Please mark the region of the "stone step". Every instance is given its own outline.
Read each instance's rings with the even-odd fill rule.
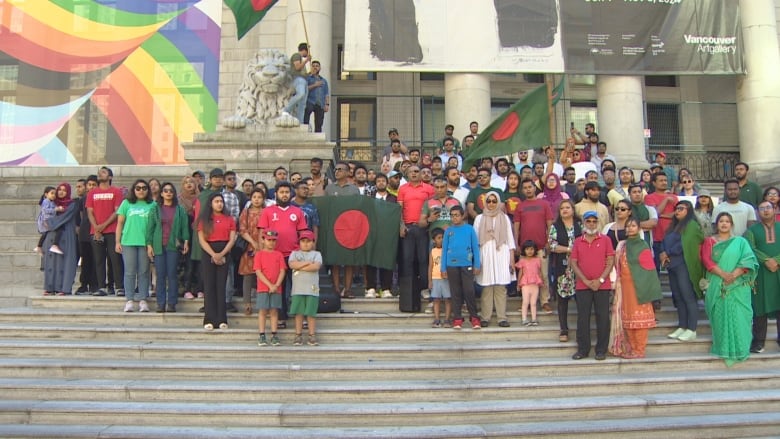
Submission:
[[[23,220],[18,220],[0,219],[0,237],[16,237],[33,239],[37,240],[39,236],[36,223],[36,217]]]
[[[212,333],[190,327],[174,325],[140,327],[111,325],[86,325],[55,323],[0,323],[0,332],[4,338],[15,340],[40,339],[58,341],[71,341],[94,340],[109,342],[114,341],[147,341],[157,343],[180,342],[184,340],[194,343],[209,343],[217,339],[222,343],[244,344],[255,341],[258,333],[257,325],[239,328],[235,325],[228,330]],[[536,327],[513,326],[509,328],[489,327],[478,331],[467,329],[459,331],[444,328],[436,329],[424,325],[399,327],[388,322],[368,328],[358,328],[345,325],[333,325],[320,323],[317,328],[318,337],[323,343],[336,344],[369,343],[435,343],[450,344],[454,341],[471,343],[494,342],[558,342],[559,328],[553,321]],[[650,339],[669,340],[666,335],[675,329],[675,325],[663,322],[649,331]],[[712,331],[707,321],[701,321],[697,331],[699,337],[708,337]],[[280,336],[288,338],[294,334],[294,328],[279,330]],[[571,342],[575,342],[576,326],[571,321],[569,336]],[[267,325],[266,332],[271,331]],[[774,339],[770,333],[769,340]]]
[[[221,423],[235,427],[304,427],[317,427],[323,425],[348,428],[403,425],[408,426],[444,425],[468,416],[490,424],[514,422],[520,412],[526,419],[540,419],[552,410],[562,419],[587,421],[598,418],[603,411],[608,411],[611,419],[623,418],[697,415],[702,412],[735,414],[740,413],[772,413],[780,410],[780,390],[766,389],[709,392],[595,396],[535,399],[510,399],[492,400],[481,397],[478,404],[468,400],[453,402],[379,402],[363,405],[349,403],[309,402],[228,403],[214,404],[210,401],[198,402],[167,402],[145,401],[140,402],[11,400],[0,401],[0,423],[34,424],[65,423],[77,418],[81,425],[101,425],[117,422],[117,414],[121,413],[121,423],[126,425],[210,427],[217,416]]]
[[[483,399],[530,399],[540,394],[547,398],[570,397],[574,387],[578,396],[633,395],[666,392],[673,388],[676,393],[708,391],[769,389],[780,377],[780,371],[767,369],[747,369],[740,366],[740,370],[722,369],[706,371],[695,370],[653,371],[645,373],[632,373],[625,371],[616,375],[559,376],[552,379],[547,376],[524,376],[501,378],[474,378],[450,379],[443,377],[414,380],[366,380],[358,373],[350,380],[336,383],[329,381],[297,381],[293,387],[288,381],[263,380],[261,376],[254,376],[240,382],[231,382],[210,380],[194,381],[185,375],[174,380],[138,379],[126,376],[112,380],[104,379],[9,378],[0,378],[0,391],[6,399],[39,399],[43,393],[49,401],[87,400],[94,401],[195,401],[208,400],[212,402],[279,402],[279,395],[284,394],[286,400],[297,401],[304,399],[315,401],[350,402],[356,404],[383,402],[457,401],[472,399],[476,390]]]
[[[0,252],[6,253],[11,252],[18,252],[22,253],[28,251],[32,252],[32,250],[37,244],[37,235],[34,237],[17,237],[3,236],[0,240]]]
[[[28,308],[10,308],[0,309],[0,323],[15,323],[23,320],[31,323],[80,325],[142,327],[171,327],[190,328],[197,331],[202,329],[203,314],[196,312],[158,313],[121,312],[123,303],[115,299],[109,299],[114,301],[116,311],[87,311]],[[428,314],[396,313],[339,313],[321,314],[316,317],[321,329],[341,328],[431,328],[432,316]],[[534,331],[544,328],[558,328],[558,315],[538,315],[539,327],[522,327],[520,313],[514,311],[507,314],[511,328],[499,328],[493,318],[489,327],[484,329],[493,331],[524,330]],[[258,315],[245,316],[241,313],[228,313],[228,323],[232,329],[257,329]],[[677,321],[676,314],[671,309],[658,314],[659,324],[668,331],[674,330]],[[576,312],[569,315],[569,328],[576,329]],[[469,322],[465,322],[463,333],[471,331]],[[700,314],[700,322],[707,318],[703,310]],[[292,329],[293,320],[289,319],[287,324]],[[442,328],[438,331],[449,332],[454,331]]]
[[[239,341],[218,336],[208,342],[160,342],[154,341],[30,340],[0,339],[0,357],[40,358],[93,359],[106,360],[119,358],[129,360],[218,361],[224,358],[239,358],[243,361],[265,362],[270,356],[275,361],[293,362],[300,361],[302,356],[311,361],[339,361],[347,359],[358,362],[416,360],[443,361],[458,359],[475,359],[567,358],[576,351],[576,342],[561,343],[551,337],[546,341],[505,341],[473,340],[456,342],[438,341],[420,342],[407,340],[403,336],[398,342],[380,341],[367,342],[355,341],[343,342],[345,338],[322,334],[317,338],[321,346],[315,348],[292,345],[294,336],[290,331],[279,335],[282,345],[258,347],[256,334],[247,334]],[[663,337],[653,337],[648,340],[647,355],[654,357],[662,357],[668,354],[706,353],[710,350],[711,338],[701,336],[695,341],[685,343]]]
[[[152,377],[159,380],[174,380],[184,378],[191,380],[247,381],[257,376],[264,380],[310,381],[317,380],[338,382],[351,380],[358,376],[363,380],[408,380],[431,379],[433,370],[438,372],[432,376],[452,379],[495,379],[544,376],[553,379],[562,376],[612,375],[620,373],[658,373],[685,370],[709,371],[725,369],[723,361],[706,353],[669,353],[637,360],[626,360],[609,357],[603,361],[596,361],[591,358],[578,361],[571,360],[568,353],[559,357],[535,357],[496,359],[466,359],[426,360],[422,351],[418,360],[374,360],[370,358],[360,361],[343,358],[339,361],[308,361],[305,350],[318,348],[301,347],[302,356],[296,361],[278,361],[266,357],[265,361],[246,361],[236,358],[223,358],[213,361],[130,360],[114,359],[101,360],[74,358],[0,358],[0,378],[90,379],[97,377],[104,379],[125,379],[131,370],[134,377]],[[733,370],[780,368],[780,353],[769,352],[753,356],[747,361],[733,367]]]
[[[115,311],[124,306],[125,298],[112,296],[98,297],[86,295],[66,296],[44,296],[38,294],[29,297],[28,302],[33,308],[66,310],[89,311]],[[367,299],[361,298],[342,300],[341,305],[342,314],[367,313],[383,313],[400,314],[398,302],[398,297],[390,299]],[[203,305],[203,299],[197,299],[188,300],[180,297],[176,307],[178,312],[197,312]],[[672,306],[671,299],[664,299],[661,311],[656,313],[659,319],[672,316],[676,317],[676,311]],[[521,298],[507,298],[507,310],[510,315],[518,314],[522,303]],[[243,315],[244,301],[243,297],[234,297],[233,302]],[[573,300],[569,302],[569,314],[576,315],[576,304]],[[156,297],[151,297],[146,300],[153,309],[156,305]],[[546,315],[539,309],[538,316]],[[440,311],[444,312],[443,305]],[[478,300],[476,305],[480,307]],[[552,309],[556,309],[555,303]],[[403,313],[404,316],[411,313]],[[433,320],[432,314],[428,314]],[[258,314],[255,309],[254,314]],[[424,301],[424,305],[428,304]]]
[[[406,437],[433,439],[456,438],[492,438],[496,439],[526,437],[551,438],[628,438],[671,437],[684,439],[689,438],[730,438],[750,436],[776,437],[778,427],[780,423],[780,413],[724,413],[693,416],[641,416],[632,418],[591,420],[586,422],[579,420],[565,420],[504,423],[493,424],[474,422],[480,420],[467,417],[465,422],[454,425],[448,423],[443,425],[335,428],[331,427],[267,427],[263,428],[220,426],[196,427],[182,426],[175,428],[165,426],[119,425],[114,422],[93,425],[53,424],[0,424],[0,435],[8,439],[51,437],[79,439],[91,439],[117,437],[132,439],[149,437],[175,439],[208,438],[257,439],[282,437],[292,439],[329,438],[335,437],[364,439]],[[256,412],[246,416],[257,417]]]

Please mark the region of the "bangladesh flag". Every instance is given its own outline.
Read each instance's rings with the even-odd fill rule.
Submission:
[[[392,270],[396,262],[396,254],[399,237],[399,230],[401,211],[400,205],[369,197],[356,195],[354,196],[335,196],[315,197],[311,199],[317,208],[320,218],[318,250],[323,254],[323,263],[331,265],[369,265]]]
[[[521,150],[541,148],[550,144],[550,121],[548,109],[548,97],[546,85],[542,85],[527,93],[498,118],[491,123],[478,137],[472,146],[465,151],[463,162],[463,169],[467,169],[471,164],[484,157],[492,157],[512,154]]]
[[[224,0],[225,3],[232,11],[236,20],[237,30],[239,40],[259,22],[260,22],[267,12],[278,0]]]
[[[565,85],[565,77],[560,83],[553,88],[550,99],[551,103],[549,105],[554,106],[559,102],[563,95]]]

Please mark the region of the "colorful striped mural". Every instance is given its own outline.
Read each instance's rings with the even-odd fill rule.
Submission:
[[[0,0],[0,165],[55,165],[100,163],[123,164],[171,164],[184,162],[181,143],[191,140],[195,132],[212,131],[216,129],[222,0]]]

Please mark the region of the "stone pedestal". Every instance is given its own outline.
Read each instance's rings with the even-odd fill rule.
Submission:
[[[306,125],[296,128],[279,128],[269,124],[265,126],[253,125],[241,130],[229,130],[195,134],[194,140],[183,145],[185,158],[192,169],[208,170],[215,167],[236,171],[241,176],[254,176],[269,181],[274,169],[282,165],[292,172],[296,171],[305,174],[309,173],[309,160],[313,157],[318,157],[327,162],[333,158],[334,143],[327,141],[324,133],[309,133]]]

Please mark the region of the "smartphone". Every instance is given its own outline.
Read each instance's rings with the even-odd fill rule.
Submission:
[[[574,122],[571,122],[570,124],[570,128],[573,129],[575,128],[575,126]]]

